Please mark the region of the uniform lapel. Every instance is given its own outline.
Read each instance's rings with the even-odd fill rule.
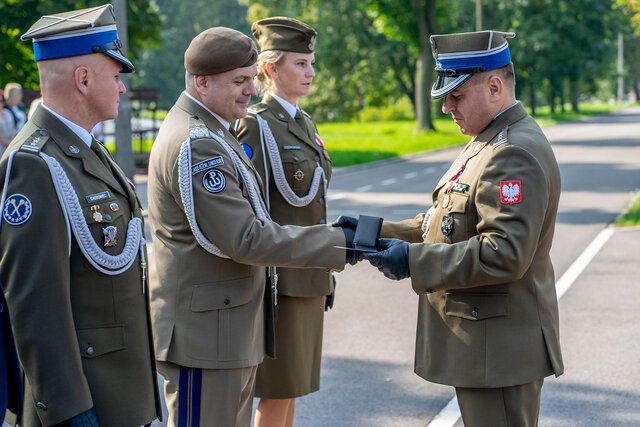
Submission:
[[[112,174],[105,166],[95,153],[88,147],[86,143],[82,140],[62,122],[43,107],[39,107],[34,114],[33,120],[36,125],[48,131],[52,139],[68,157],[72,158],[81,159],[84,171],[105,183],[114,190],[126,196],[125,191]]]
[[[263,99],[263,103],[267,104],[271,112],[277,120],[287,123],[287,127],[289,131],[302,141],[311,147],[320,154],[322,154],[322,148],[315,141],[315,136],[312,131],[313,125],[302,112],[302,120],[304,120],[306,125],[306,130],[293,118],[289,114],[276,99],[266,94]]]

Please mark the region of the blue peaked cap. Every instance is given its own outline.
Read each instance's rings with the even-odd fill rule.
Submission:
[[[506,39],[515,37],[515,33],[507,33],[495,31],[480,31],[476,32],[431,36],[430,40],[436,64],[436,71],[437,77],[431,91],[431,97],[436,98],[441,98],[450,93],[467,81],[474,73],[488,71],[507,65],[511,62],[509,47]]]
[[[125,57],[121,50],[122,45],[119,39],[112,5],[108,4],[103,6],[56,14],[43,16],[20,38],[24,40],[33,39],[34,57],[36,61],[76,56],[97,53],[103,53],[122,63],[122,72],[134,72],[134,67],[130,60]]]

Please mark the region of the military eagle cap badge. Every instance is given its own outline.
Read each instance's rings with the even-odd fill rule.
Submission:
[[[521,181],[517,180],[511,181],[500,181],[500,198],[502,204],[514,204],[522,202],[522,186]]]

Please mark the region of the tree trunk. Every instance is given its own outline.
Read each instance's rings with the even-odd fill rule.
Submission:
[[[636,102],[640,102],[640,80],[636,80],[634,85],[633,86],[636,98]]]
[[[579,110],[579,82],[577,78],[572,81],[572,111],[578,114]]]
[[[431,102],[430,91],[434,64],[429,41],[429,36],[435,32],[435,0],[411,0],[412,7],[414,11],[417,20],[419,47],[419,57],[416,64],[415,100],[416,110],[417,130],[420,131],[427,129],[435,129],[433,123],[431,115]]]
[[[560,91],[561,109],[562,113],[565,113],[565,101],[566,103],[565,94],[565,82],[563,78],[562,83],[560,86]]]

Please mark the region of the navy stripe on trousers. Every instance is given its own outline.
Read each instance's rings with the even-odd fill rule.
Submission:
[[[194,368],[180,367],[180,374],[178,392],[178,423],[177,427],[200,427],[200,422],[201,401],[202,381],[202,370]]]

